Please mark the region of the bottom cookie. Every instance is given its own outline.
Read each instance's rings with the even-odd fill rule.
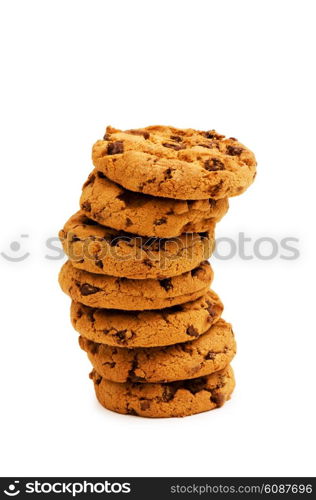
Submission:
[[[89,376],[93,380],[97,398],[101,405],[110,410],[123,414],[127,414],[153,418],[183,417],[211,410],[222,406],[230,397],[235,385],[233,369],[229,366],[224,369],[207,376],[164,384],[156,383],[119,383],[110,381],[100,376],[94,369]]]

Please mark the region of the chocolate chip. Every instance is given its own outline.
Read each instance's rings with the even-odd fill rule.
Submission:
[[[173,288],[172,282],[171,278],[167,278],[159,281],[161,287],[165,289],[167,292]]]
[[[132,408],[127,408],[127,414],[129,415],[138,416],[138,413]]]
[[[138,368],[138,365],[137,354],[132,361],[132,364],[130,369],[128,373],[128,378],[131,382],[136,383],[139,381],[142,381],[142,378],[135,375],[135,370],[139,369]]]
[[[179,136],[174,135],[170,136],[170,139],[177,142],[181,142],[182,140],[183,139]]]
[[[214,186],[213,185],[210,191],[210,196],[212,197],[218,194],[218,193],[221,189],[223,184],[223,180],[222,179],[219,183]]]
[[[90,202],[86,201],[82,203],[81,206],[82,210],[90,212],[91,210],[91,206]]]
[[[153,267],[153,264],[150,259],[147,258],[143,260],[143,264],[150,269]]]
[[[122,342],[126,341],[126,334],[127,330],[125,329],[126,330],[116,331],[118,332],[114,335],[117,337],[118,341]]]
[[[208,305],[206,309],[209,312],[210,316],[215,316],[216,312],[215,314],[214,307],[214,303],[213,305],[210,301],[206,301],[207,305]]]
[[[125,223],[126,227],[131,227],[129,226],[133,225],[133,223],[131,219],[127,217],[126,220],[126,225]]]
[[[105,133],[103,137],[103,140],[107,140],[106,141],[110,140],[110,136],[111,138],[110,134],[106,133]]]
[[[243,148],[237,146],[229,145],[228,145],[226,149],[227,154],[231,156],[238,156],[243,152]]]
[[[215,208],[217,204],[217,200],[211,199],[210,197],[209,202],[210,206],[213,208]]]
[[[150,402],[148,400],[144,400],[140,402],[140,407],[142,411],[148,410],[150,407]]]
[[[115,362],[106,362],[102,363],[103,366],[107,366],[112,369],[113,368],[117,365],[116,364]]]
[[[176,390],[177,390],[175,385],[175,387],[169,385],[164,388],[162,396],[162,400],[163,402],[167,402],[171,401],[174,397]]]
[[[166,217],[162,217],[164,218],[157,219],[154,221],[154,225],[161,225],[166,223],[167,222],[167,218]]]
[[[216,353],[215,353],[211,351],[209,351],[206,355],[204,359],[207,360],[214,360],[216,356]]]
[[[226,400],[225,395],[221,393],[217,393],[213,395],[210,398],[211,401],[216,404],[217,407],[222,407]]]
[[[97,173],[98,178],[105,179],[106,179],[106,177],[103,172],[99,171]]]
[[[95,265],[101,269],[103,269],[103,261],[101,260],[96,260],[95,263]]]
[[[177,151],[180,150],[185,149],[185,147],[179,144],[165,143],[162,144],[162,145],[167,148],[173,149]]]
[[[223,162],[217,158],[210,158],[212,159],[207,159],[204,163],[204,168],[208,171],[215,171],[224,170],[225,168],[225,166]]]
[[[100,376],[98,377],[94,380],[94,382],[97,386],[98,385],[101,383],[102,379],[102,377]]]
[[[225,137],[224,135],[221,135],[217,133],[213,130],[209,131],[207,131],[203,134],[206,138],[211,139],[217,139],[217,140],[221,139]]]
[[[138,135],[143,136],[146,140],[150,138],[150,136],[149,132],[141,129],[130,129],[132,130],[128,130],[127,132],[133,135]]]
[[[112,155],[119,154],[124,152],[124,146],[123,141],[116,141],[112,143],[110,143],[108,144],[107,153],[108,155]]]
[[[146,181],[146,184],[150,184],[155,182],[156,181],[156,177],[153,177],[149,179]]]
[[[83,296],[85,296],[89,295],[94,294],[100,291],[100,288],[96,287],[93,286],[87,283],[80,285],[80,291]]]
[[[197,329],[192,325],[191,325],[187,328],[186,333],[188,335],[194,337],[198,337],[199,335],[199,333]]]
[[[73,242],[80,241],[80,238],[75,235],[72,235],[71,238],[71,240],[69,241]]]
[[[169,179],[172,178],[172,170],[173,169],[169,168],[164,172],[165,179]]]

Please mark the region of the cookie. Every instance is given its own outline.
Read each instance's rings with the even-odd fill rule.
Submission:
[[[130,190],[156,196],[188,200],[197,200],[210,198],[219,199],[238,195],[245,191],[253,181],[256,173],[256,162],[254,154],[234,138],[226,138],[213,130],[204,132],[190,129],[179,129],[163,126],[153,126],[142,129],[123,131],[110,127],[106,128],[106,133],[103,139],[96,142],[93,148],[92,156],[94,165],[109,178]]]
[[[143,279],[154,278],[163,279],[182,274],[198,266],[200,262],[209,258],[214,246],[214,231],[203,233],[186,233],[176,238],[166,239],[146,238],[99,225],[87,217],[81,212],[77,212],[67,222],[59,234],[64,250],[74,267],[98,274],[106,274],[134,279]]]
[[[106,379],[116,382],[138,382],[163,383],[186,379],[190,379],[207,375],[225,368],[233,358],[236,352],[236,345],[231,325],[220,319],[217,323],[210,327],[208,331],[192,341],[165,347],[139,348],[131,349],[109,346],[104,344],[96,343],[81,336],[79,340],[80,347],[87,353],[89,359],[97,373]]]
[[[103,225],[119,230],[123,230],[139,235],[163,238],[175,237],[185,233],[210,231],[214,227],[214,223],[219,221],[226,213],[228,209],[228,199],[215,200],[210,199],[187,201],[155,197],[127,190],[106,178],[103,173],[95,169],[90,175],[83,187],[80,203],[82,209],[87,216]]]
[[[158,418],[171,417],[181,417],[195,414],[221,407],[230,397],[235,386],[233,369],[229,366],[222,370],[206,376],[194,379],[172,382],[167,384],[153,383],[134,383],[130,382],[120,383],[109,381],[98,374],[94,369],[89,376],[93,381],[97,398],[102,406],[110,410],[123,414],[138,415],[144,417]]]
[[[71,309],[71,319],[73,327],[83,336],[92,341],[112,346],[133,348],[138,347],[166,346],[195,339],[208,330],[221,316],[223,309],[223,305],[216,293],[210,290],[206,294],[194,301],[164,309],[152,311],[134,311],[130,312],[104,309],[95,309],[76,302],[72,302]]]
[[[205,294],[208,289],[213,277],[213,273],[207,260],[196,268],[178,276],[161,280],[150,279],[146,280],[135,280],[91,273],[75,268],[68,260],[61,269],[59,276],[59,282],[63,291],[76,301],[92,307],[129,310],[159,309],[191,301]]]

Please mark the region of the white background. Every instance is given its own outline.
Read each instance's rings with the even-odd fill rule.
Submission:
[[[315,425],[315,184],[316,178],[314,45],[315,35],[313,1],[216,1],[208,0],[138,1],[6,1],[1,2],[0,20],[1,70],[1,225],[0,250],[13,257],[30,251],[30,257],[19,263],[11,263],[1,256],[1,445],[1,475],[171,476],[314,475]],[[221,133],[235,136],[256,152],[259,165],[256,182],[243,196],[232,199],[230,212],[217,228],[217,235],[235,238],[242,231],[253,239],[270,235],[278,241],[287,236],[299,238],[300,258],[292,261],[277,257],[272,260],[212,259],[216,275],[214,287],[225,303],[225,318],[233,323],[238,342],[238,354],[233,363],[238,384],[232,400],[220,410],[182,419],[152,420],[114,414],[98,406],[88,374],[90,367],[69,323],[69,298],[60,291],[56,277],[62,261],[45,259],[45,254],[57,255],[45,248],[46,237],[55,236],[67,218],[77,209],[81,186],[92,167],[90,157],[92,143],[103,135],[106,124],[128,129],[159,123],[203,129],[215,128]],[[22,245],[19,252],[9,249],[14,240]]]

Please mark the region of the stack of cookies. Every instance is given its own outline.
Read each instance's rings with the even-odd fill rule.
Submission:
[[[215,292],[210,289],[214,273],[208,261],[213,249],[215,225],[228,211],[228,197],[242,194],[253,181],[256,171],[255,156],[234,138],[227,139],[213,131],[204,132],[159,126],[123,131],[108,127],[104,137],[93,146],[94,168],[84,185],[80,201],[81,210],[68,220],[59,235],[69,260],[62,267],[59,279],[61,287],[72,299],[71,316],[73,326],[80,333],[79,344],[88,356],[93,366],[91,374],[98,400],[105,407],[116,412],[147,417],[176,417],[194,414],[222,406],[232,393],[235,383],[232,369],[229,364],[235,354],[236,346],[231,325],[221,318],[223,304]]]

